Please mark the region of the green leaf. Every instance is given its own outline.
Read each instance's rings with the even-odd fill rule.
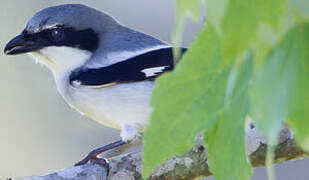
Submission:
[[[207,146],[208,160],[211,172],[213,173],[216,180],[246,180],[251,178],[251,167],[246,153],[245,140],[245,119],[249,109],[248,86],[251,76],[253,67],[252,58],[250,54],[240,66],[233,69],[230,73],[227,91],[231,91],[227,97],[225,104],[220,113],[218,113],[217,120],[214,128],[205,132],[205,142]],[[232,91],[228,89],[232,87]]]
[[[185,16],[190,16],[193,20],[198,21],[198,19],[200,15],[200,7],[202,0],[189,0],[191,1],[185,0],[177,0],[176,3],[177,4],[176,9],[177,7],[176,13],[178,25],[179,24],[181,24],[181,20],[182,22]]]
[[[228,5],[230,0],[206,0],[207,14],[207,20],[213,24],[217,31],[221,32],[221,28],[222,22],[221,24],[224,15],[226,11],[227,5]]]
[[[237,0],[230,0],[228,5],[227,10],[222,21],[222,25],[223,47],[224,59],[228,62],[234,58],[237,57],[247,50],[248,48],[252,46],[252,41],[256,39],[259,26],[262,24],[267,24],[274,28],[278,27],[280,21],[282,17],[286,12],[286,0],[257,0],[253,1]],[[259,47],[260,50],[264,47]]]
[[[191,1],[185,0],[176,0],[176,28],[172,39],[175,46],[181,46],[182,42],[182,37],[184,26],[184,21],[186,17],[190,17],[193,21],[197,22],[199,20],[201,7],[202,2],[204,2],[204,0],[189,0]],[[174,52],[175,60],[179,59],[179,50],[175,49]]]
[[[184,22],[186,16],[190,17],[193,21],[197,22],[199,20],[201,7],[202,2],[204,2],[204,0],[189,0],[191,1],[185,0],[176,0],[176,26],[174,34],[172,40],[175,47],[177,47],[181,46],[182,42],[182,37],[184,26]],[[174,59],[176,63],[177,63],[179,59],[180,53],[179,49],[175,48],[174,51]]]
[[[216,139],[220,139],[223,137],[222,141],[213,141],[217,144],[208,143],[226,155],[223,157],[215,152],[208,155],[214,157],[213,162],[226,165],[230,172],[229,176],[247,179],[250,177],[250,167],[246,158],[244,136],[244,121],[248,107],[247,88],[252,69],[252,56],[231,72],[230,66],[224,66],[221,57],[220,42],[213,27],[209,26],[199,35],[197,42],[192,45],[192,50],[187,53],[175,71],[166,75],[159,79],[153,94],[153,112],[149,127],[144,135],[143,176],[147,178],[154,168],[174,155],[181,155],[189,151],[194,144],[194,139],[198,132],[202,130],[209,132],[206,136]],[[229,150],[235,151],[239,158],[235,161],[235,156],[232,154],[229,155],[227,151],[223,152],[226,147],[227,140],[226,136],[231,137],[230,142],[236,142],[230,146]],[[215,177],[222,177],[216,164],[211,168],[215,173]],[[218,131],[218,123],[222,124],[226,122],[230,131],[223,128]],[[239,99],[244,100],[244,106],[240,106],[235,104]],[[221,136],[224,131],[235,135],[224,134]],[[234,124],[229,127],[230,123]],[[237,162],[237,166],[233,163]],[[234,111],[238,113],[233,114]]]
[[[205,127],[210,128],[212,123],[209,119],[216,114],[217,110],[223,106],[224,95],[225,91],[226,79],[221,78],[223,68],[221,60],[220,40],[214,29],[211,25],[207,25],[206,27],[199,35],[196,42],[194,42],[190,49],[192,49],[187,53],[174,71],[163,76],[156,81],[156,86],[153,93],[152,103],[153,111],[148,129],[144,134],[143,167],[143,177],[147,177],[155,167],[162,163],[174,155],[180,155],[189,151],[193,147],[195,135]],[[220,83],[213,83],[219,77]],[[213,86],[218,87],[216,90]]]
[[[250,94],[252,105],[252,109],[251,114],[258,127],[264,134],[268,143],[269,144],[274,145],[277,143],[277,139],[280,129],[287,118],[291,101],[291,97],[297,76],[297,65],[294,58],[298,56],[299,46],[293,45],[294,37],[288,34],[279,46],[275,48],[259,70],[258,71],[255,76],[250,90]]]
[[[292,61],[296,64],[297,68],[297,79],[295,87],[295,90],[293,94],[293,100],[291,104],[291,114],[287,121],[287,124],[292,127],[295,133],[295,137],[298,144],[307,151],[309,151],[309,109],[308,111],[309,103],[309,50],[308,52],[309,46],[309,23],[305,23],[307,24],[300,25],[293,29],[290,33],[288,37],[288,42],[291,49],[285,49],[290,52],[289,57],[290,55],[290,61]]]
[[[257,0],[253,1],[239,0],[207,0],[208,21],[213,25],[207,24],[187,53],[174,71],[166,74],[157,80],[152,99],[153,111],[148,129],[144,134],[143,177],[147,177],[155,167],[175,155],[181,155],[190,150],[194,143],[194,139],[198,132],[204,131],[207,146],[210,169],[217,179],[235,179],[245,180],[250,178],[251,170],[245,151],[245,117],[249,112],[266,136],[267,142],[271,145],[276,144],[276,137],[283,122],[288,118],[287,122],[295,131],[297,141],[305,149],[309,150],[308,113],[309,93],[308,46],[308,24],[298,26],[291,30],[296,25],[307,21],[303,16],[302,9],[292,2],[292,8],[288,7],[293,0]],[[180,21],[188,11],[195,17],[198,17],[200,0],[189,1],[178,0],[177,23],[182,25]],[[252,77],[253,59],[250,49],[253,49],[255,65],[257,61],[261,66],[255,66],[255,74]],[[241,57],[247,54],[246,58]],[[249,89],[249,82],[252,84]]]
[[[294,11],[296,11],[296,13],[300,16],[302,16],[308,19],[309,17],[309,1],[307,0],[291,0],[291,5]]]
[[[282,126],[288,117],[291,106],[292,95],[296,85],[298,70],[298,66],[295,60],[298,56],[299,46],[294,45],[295,37],[289,33],[288,33],[280,44],[271,51],[270,55],[266,59],[255,75],[252,81],[252,85],[250,89],[250,95],[252,104],[251,107],[251,115],[257,126],[263,133],[269,146],[266,159],[266,163],[268,170],[269,179],[274,179],[274,174],[272,166],[274,156],[273,153],[274,147],[277,143],[280,130]]]

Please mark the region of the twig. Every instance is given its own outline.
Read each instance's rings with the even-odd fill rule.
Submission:
[[[107,177],[107,169],[95,164],[88,164],[81,166],[62,170],[48,175],[25,178],[21,178],[17,180],[73,180],[105,180],[109,179],[116,180],[128,180],[141,179],[141,159],[142,155],[142,152],[132,153],[119,156],[110,159],[110,170]],[[203,144],[202,135],[199,135],[196,140],[196,144],[191,151],[182,156],[175,156],[153,171],[152,175],[149,179],[156,180],[166,179],[171,180],[188,179],[192,179],[196,177],[206,177],[212,175],[208,168],[207,159],[207,154],[205,146]],[[292,132],[287,128],[283,128],[280,134],[280,138],[279,143],[275,150],[275,163],[306,157],[309,155],[296,146]],[[265,158],[267,150],[267,146],[262,135],[254,126],[250,125],[247,130],[246,140],[248,152],[253,166],[256,167],[265,165]]]

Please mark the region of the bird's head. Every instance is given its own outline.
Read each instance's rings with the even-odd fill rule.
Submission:
[[[28,53],[34,56],[41,63],[45,65],[53,71],[62,70],[68,70],[76,68],[85,63],[93,54],[98,48],[100,41],[100,35],[116,28],[119,24],[111,17],[97,10],[84,5],[76,4],[66,4],[47,8],[35,14],[28,22],[25,29],[18,35],[10,41],[9,41],[4,50],[5,54],[10,55],[14,55]]]

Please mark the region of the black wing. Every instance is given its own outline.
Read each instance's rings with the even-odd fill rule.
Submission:
[[[91,86],[102,86],[113,83],[132,82],[141,81],[155,78],[165,72],[173,70],[174,66],[173,48],[166,48],[162,49],[156,50],[142,54],[121,62],[119,62],[109,66],[96,69],[92,69],[80,70],[73,72],[70,77],[70,83],[77,82],[82,85]],[[187,49],[185,48],[181,48],[181,55],[183,55]]]

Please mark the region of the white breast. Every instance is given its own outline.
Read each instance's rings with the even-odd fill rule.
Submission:
[[[68,86],[69,90],[65,99],[76,109],[87,116],[106,126],[119,129],[125,124],[133,125],[137,127],[141,131],[145,128],[148,123],[151,111],[150,103],[151,99],[151,94],[154,83],[151,81],[146,81],[144,82],[140,82],[120,84],[104,88],[91,88],[83,86]]]

